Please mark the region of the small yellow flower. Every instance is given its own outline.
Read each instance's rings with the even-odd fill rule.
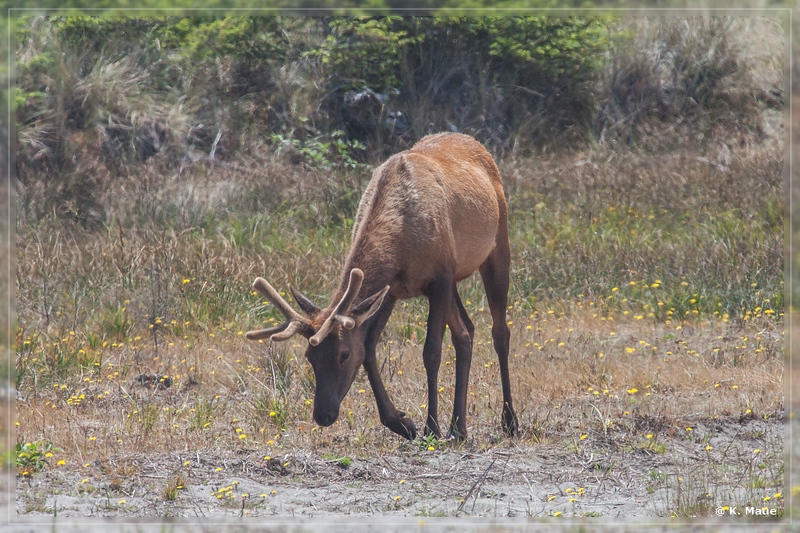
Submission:
[[[588,435],[587,434],[583,434],[580,436],[580,440],[584,440],[588,438]]]
[[[554,518],[555,517],[561,516],[562,514],[562,512],[560,511],[558,511],[553,514]]]
[[[551,495],[549,496],[548,497],[548,501],[551,501],[557,497],[555,495]]]
[[[239,435],[239,439],[246,439],[247,437],[247,435],[243,433]]]
[[[120,499],[122,500],[119,500],[118,504],[120,505],[124,505],[128,502],[124,499]]]
[[[635,388],[628,389],[627,392],[632,395],[637,393],[638,391],[638,389],[634,387]]]
[[[66,463],[66,461],[62,459],[57,462],[57,466],[64,466]]]
[[[647,434],[646,437],[647,439],[651,439],[653,438],[653,434],[651,433]]]

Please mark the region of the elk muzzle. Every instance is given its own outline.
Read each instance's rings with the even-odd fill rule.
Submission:
[[[338,419],[340,408],[340,402],[320,402],[315,397],[313,412],[313,417],[316,423],[323,427],[327,427],[333,424]]]

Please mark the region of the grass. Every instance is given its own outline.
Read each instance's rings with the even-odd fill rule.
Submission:
[[[634,163],[599,170],[559,160],[503,162],[510,198],[513,278],[508,317],[512,332],[512,383],[523,432],[516,442],[501,438],[499,376],[490,338],[490,317],[478,279],[463,281],[460,293],[477,328],[468,402],[470,435],[467,448],[562,445],[582,460],[598,446],[610,446],[626,456],[673,453],[677,443],[709,454],[702,471],[686,464],[643,480],[653,498],[677,516],[706,515],[724,497],[713,488],[721,480],[737,488],[735,502],[753,502],[777,491],[783,477],[779,443],[758,444],[770,453],[735,480],[715,441],[722,432],[711,428],[699,437],[697,426],[741,420],[771,420],[782,417],[783,326],[782,229],[765,208],[781,195],[777,177],[758,200],[751,193],[752,166],[724,178],[737,182],[736,190],[719,196],[716,169],[677,165],[696,192],[688,201],[680,190],[668,199],[641,186],[625,200],[602,192]],[[48,442],[61,449],[43,470],[57,470],[100,459],[190,449],[206,454],[258,454],[267,472],[289,472],[293,456],[301,449],[342,463],[386,453],[407,453],[407,445],[380,425],[370,386],[361,373],[343,403],[340,421],[326,429],[312,422],[313,378],[299,339],[276,345],[247,342],[241,332],[282,318],[248,288],[255,275],[266,275],[283,292],[292,282],[321,304],[331,292],[348,242],[348,232],[333,225],[311,226],[307,214],[288,208],[282,212],[204,216],[202,225],[185,227],[158,218],[140,227],[114,223],[101,231],[87,231],[52,220],[18,227],[18,277],[17,386],[23,400],[17,403],[18,443]],[[395,403],[421,424],[426,412],[421,351],[427,305],[420,300],[399,303],[379,347],[384,379]],[[440,411],[445,422],[452,407],[454,352],[447,338],[440,375]],[[175,473],[157,491],[165,502],[180,498],[179,481],[191,482]],[[142,386],[134,378],[143,373],[171,377],[170,388]],[[437,454],[451,449],[448,443],[419,441],[418,453]],[[556,499],[551,513],[594,513]],[[403,510],[407,502],[390,500],[388,509]],[[246,507],[226,495],[232,510]],[[586,201],[575,202],[576,190],[582,190]],[[599,471],[613,476],[613,465]]]
[[[83,183],[75,176],[90,175],[100,184],[78,208],[85,216],[51,215],[55,183],[27,180],[17,186],[15,370],[19,489],[31,512],[55,509],[46,497],[51,485],[70,494],[104,494],[108,513],[164,515],[189,498],[208,500],[233,513],[279,512],[284,490],[332,467],[335,473],[315,479],[340,489],[363,490],[377,470],[411,468],[379,502],[381,512],[452,516],[466,512],[501,514],[503,476],[489,484],[510,455],[552,455],[562,462],[532,467],[551,476],[543,494],[528,494],[528,516],[608,516],[589,504],[608,486],[638,486],[649,503],[646,513],[680,518],[713,514],[717,505],[783,507],[783,443],[775,435],[784,413],[784,158],[780,111],[774,103],[747,117],[758,125],[738,130],[718,126],[712,113],[660,124],[646,112],[629,121],[631,110],[607,110],[607,141],[568,150],[507,150],[498,161],[508,197],[513,270],[507,321],[511,329],[512,384],[522,435],[507,440],[500,429],[501,395],[486,298],[476,275],[458,288],[477,329],[468,400],[469,440],[461,445],[429,438],[408,444],[381,426],[367,377],[361,372],[344,400],[338,423],[323,429],[312,421],[314,378],[300,338],[280,344],[246,342],[243,331],[281,322],[284,317],[249,287],[255,276],[264,276],[284,294],[291,283],[320,305],[327,304],[341,273],[358,200],[368,178],[364,164],[350,172],[294,162],[257,141],[241,138],[237,159],[175,163],[177,147],[123,165],[113,181],[88,140],[74,137],[79,163],[63,184],[70,202],[80,202]],[[427,303],[416,300],[399,302],[378,348],[382,374],[393,402],[421,427],[426,414],[425,375],[422,360]],[[454,350],[446,337],[438,386],[442,424],[450,417],[454,382]],[[467,458],[500,452],[467,477],[435,477],[445,458]],[[267,488],[248,486],[244,473],[284,485]],[[669,58],[642,47],[647,61],[668,62]],[[442,487],[447,495],[435,503],[422,498]],[[136,74],[132,64],[119,64],[121,79]],[[160,387],[136,379],[141,376],[163,376]],[[631,136],[651,138],[630,144],[619,140]],[[176,111],[170,121],[190,120]],[[421,470],[432,477],[411,479]]]

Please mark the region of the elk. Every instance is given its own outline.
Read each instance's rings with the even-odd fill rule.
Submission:
[[[308,340],[306,355],[315,375],[313,418],[322,427],[331,425],[339,416],[340,404],[363,364],[373,391],[382,424],[394,432],[413,441],[418,434],[414,423],[392,404],[382,381],[376,354],[376,346],[397,301],[424,295],[430,302],[423,356],[427,376],[428,410],[424,433],[442,438],[438,417],[438,378],[445,326],[449,327],[456,357],[453,413],[447,437],[462,440],[466,438],[467,389],[472,355],[474,328],[457,291],[457,284],[478,269],[482,278],[493,323],[492,330],[493,345],[499,359],[503,398],[502,428],[509,437],[518,433],[518,420],[513,407],[508,364],[510,332],[506,320],[510,262],[507,209],[500,173],[490,154],[474,138],[454,133],[441,133],[425,137],[408,150],[393,155],[375,170],[359,204],[352,235],[352,244],[337,291],[328,307],[321,309],[290,285],[290,291],[304,316],[294,310],[266,280],[258,276],[252,285],[283,313],[286,319],[281,325],[246,333],[247,339],[284,341],[299,333]]]

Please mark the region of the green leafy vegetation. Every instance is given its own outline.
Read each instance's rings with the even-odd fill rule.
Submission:
[[[248,343],[243,331],[280,323],[284,317],[249,287],[255,276],[265,276],[284,294],[291,283],[324,307],[341,275],[359,199],[376,164],[430,132],[455,129],[476,136],[498,161],[509,203],[512,279],[509,303],[512,379],[524,434],[511,444],[498,437],[500,397],[485,294],[476,275],[460,283],[460,295],[476,327],[469,402],[471,455],[486,447],[555,445],[606,478],[631,457],[672,457],[678,444],[709,465],[695,477],[685,476],[694,466],[643,470],[642,488],[679,517],[712,512],[719,480],[738,489],[736,502],[776,501],[783,481],[778,445],[757,435],[744,441],[725,429],[741,423],[774,420],[782,411],[784,276],[783,30],[775,20],[754,18],[620,19],[601,17],[332,17],[23,17],[16,24],[19,85],[9,104],[16,108],[16,328],[13,334],[18,405],[18,443],[20,477],[45,469],[49,442],[65,448],[65,466],[81,468],[82,491],[125,475],[82,466],[101,457],[193,452],[147,492],[171,503],[237,467],[282,476],[332,471],[363,476],[361,460],[388,452],[436,465],[451,449],[431,436],[410,445],[395,440],[381,425],[363,373],[343,401],[339,422],[323,429],[313,423],[314,380],[299,343]],[[425,419],[424,371],[420,356],[427,306],[423,301],[399,301],[379,347],[381,370],[393,401],[417,423]],[[538,514],[594,516],[595,511],[580,508],[585,486],[562,486]],[[225,483],[216,494],[231,509],[252,510],[274,498],[272,488],[257,497]],[[454,358],[447,336],[438,391],[442,419],[451,407]],[[407,495],[390,495],[388,507],[401,512],[413,503]],[[709,428],[701,438],[686,432],[699,421]],[[599,449],[618,455],[606,463],[590,456]],[[725,462],[729,441],[738,449],[736,461]],[[305,470],[318,455],[331,464]],[[119,480],[101,484],[122,495]],[[739,479],[731,473],[743,465],[752,465]],[[135,512],[136,505],[119,504],[120,512]],[[138,376],[159,378],[147,387]]]
[[[53,444],[48,442],[38,441],[39,442],[18,443],[16,446],[16,466],[23,476],[28,476],[41,471],[49,465],[49,459],[53,456],[54,452],[59,452],[63,450],[53,446]]]

